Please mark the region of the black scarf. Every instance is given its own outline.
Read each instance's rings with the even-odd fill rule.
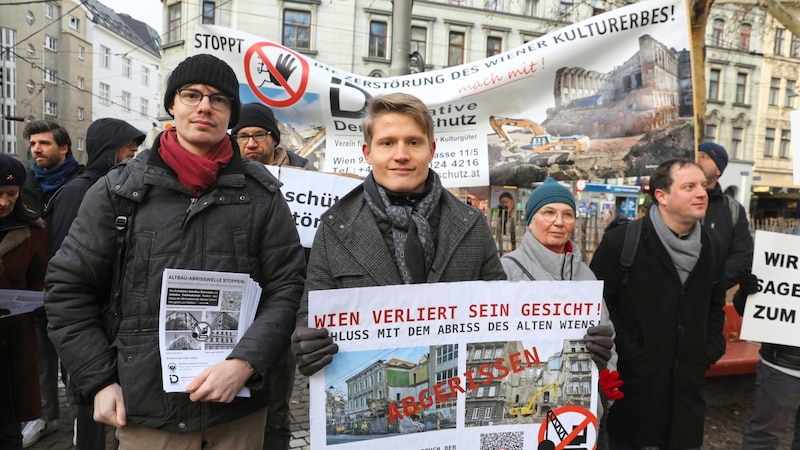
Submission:
[[[438,175],[430,170],[424,193],[418,194],[400,194],[387,191],[376,183],[371,172],[364,181],[364,195],[366,203],[378,220],[390,224],[396,260],[404,284],[423,283],[427,280],[427,275],[432,265],[435,254],[435,248],[430,221],[431,216],[438,206],[443,189]],[[419,265],[418,261],[424,261],[424,266]]]

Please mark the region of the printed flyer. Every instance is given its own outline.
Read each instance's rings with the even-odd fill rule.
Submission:
[[[310,402],[311,443],[313,449],[369,449],[387,445],[415,449],[465,450],[486,449],[595,448],[597,438],[598,372],[582,340],[588,327],[600,324],[603,282],[597,281],[472,281],[468,282],[424,284],[316,291],[309,293],[309,327],[326,328],[340,347],[331,364],[310,378]]]

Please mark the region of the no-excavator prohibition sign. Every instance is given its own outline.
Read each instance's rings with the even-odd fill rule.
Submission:
[[[565,450],[582,448],[595,449],[597,441],[597,417],[584,407],[573,405],[561,407],[549,412],[539,428],[538,437],[538,450]]]
[[[244,59],[244,67],[247,81],[253,93],[266,104],[273,107],[288,107],[298,102],[304,95],[309,80],[309,66],[307,60],[293,51],[278,44],[265,42],[253,44],[246,52]],[[278,68],[282,63],[287,66],[292,66],[294,70],[283,72],[289,75],[285,77]],[[269,89],[270,92],[280,92],[280,94],[274,94],[266,95],[260,88],[265,85],[278,89]],[[295,66],[299,63],[299,67]]]

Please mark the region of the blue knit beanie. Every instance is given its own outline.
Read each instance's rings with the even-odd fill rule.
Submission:
[[[576,209],[574,196],[570,190],[560,184],[552,178],[548,177],[543,184],[534,190],[528,199],[526,206],[526,223],[530,223],[534,214],[545,205],[553,203],[563,203],[569,205],[574,210]]]
[[[698,150],[707,154],[715,162],[721,174],[724,171],[728,163],[728,154],[724,147],[713,142],[704,142],[699,145]]]

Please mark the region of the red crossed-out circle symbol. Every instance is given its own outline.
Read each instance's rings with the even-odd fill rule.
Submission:
[[[556,450],[568,450],[567,445],[578,445],[571,442],[577,437],[582,436],[588,439],[580,447],[595,449],[597,441],[597,417],[587,409],[576,405],[568,405],[555,409],[553,412],[559,425],[563,425],[566,434],[563,438],[557,437],[556,424],[554,424],[548,419],[543,420],[538,433],[538,441],[541,445],[546,439],[551,442],[558,441],[553,448]],[[573,427],[568,430],[567,425]],[[589,439],[593,436],[595,439]]]
[[[309,66],[306,59],[292,50],[275,43],[261,42],[253,45],[246,51],[244,59],[244,68],[247,81],[253,93],[266,104],[273,107],[288,107],[298,102],[304,95],[309,80]],[[293,73],[288,80],[284,78],[276,68],[275,61],[282,55],[291,55],[300,63],[299,74]],[[277,98],[272,98],[264,94],[259,88],[264,79],[269,79],[270,75],[278,82],[285,93]],[[258,70],[261,63],[266,70]],[[254,75],[262,78],[257,80]],[[300,80],[295,82],[289,80]]]

